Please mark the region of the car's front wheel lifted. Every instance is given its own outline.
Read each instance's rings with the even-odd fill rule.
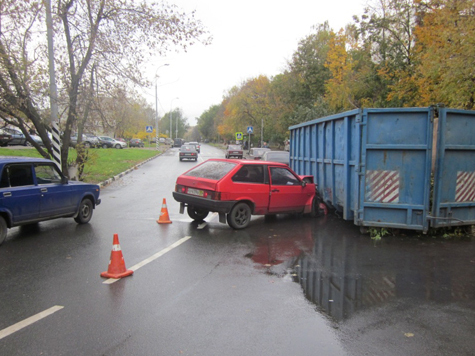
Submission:
[[[188,206],[187,208],[187,212],[190,218],[194,220],[202,221],[203,220],[208,216],[209,212],[209,210],[196,208],[192,206]]]
[[[93,204],[91,200],[87,198],[82,200],[79,207],[79,211],[77,217],[74,218],[77,223],[81,224],[85,224],[89,222],[92,217],[93,211]]]
[[[312,217],[318,217],[323,216],[328,214],[328,209],[322,199],[317,195],[316,195],[313,200],[312,205],[312,209],[309,215]]]
[[[235,229],[242,229],[246,228],[249,224],[251,219],[251,209],[248,204],[242,202],[237,204],[232,208],[230,213],[227,216],[227,221],[230,226]]]

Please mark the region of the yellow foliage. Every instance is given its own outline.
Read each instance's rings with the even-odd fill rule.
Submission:
[[[338,34],[334,35],[330,40],[330,47],[325,65],[330,70],[332,77],[325,83],[326,93],[326,97],[325,98],[330,108],[335,112],[347,110],[355,108],[352,90],[352,77],[354,74],[351,56],[347,52],[346,47],[347,39],[342,29]]]

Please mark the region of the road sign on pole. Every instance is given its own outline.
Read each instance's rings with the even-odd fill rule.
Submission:
[[[252,134],[253,132],[253,126],[248,126],[247,129],[247,133]]]
[[[243,133],[241,132],[236,132],[236,140],[242,140],[243,138]]]
[[[153,131],[153,126],[146,126],[146,132],[148,133],[152,133]]]

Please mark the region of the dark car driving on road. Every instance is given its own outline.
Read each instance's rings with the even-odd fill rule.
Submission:
[[[181,161],[185,159],[197,161],[198,155],[198,153],[194,145],[182,145],[179,150],[179,160]]]
[[[2,157],[0,161],[0,245],[6,239],[7,229],[16,226],[63,217],[73,217],[78,224],[84,224],[90,221],[95,207],[100,204],[100,187],[95,184],[87,184],[82,182],[70,181],[64,177],[53,161],[47,159],[14,157]]]
[[[225,158],[229,159],[230,158],[234,157],[240,159],[244,158],[243,157],[243,149],[241,145],[235,145],[229,144],[226,150]]]
[[[174,199],[180,203],[180,213],[184,213],[185,206],[189,216],[195,220],[203,220],[211,212],[219,212],[219,222],[227,223],[235,229],[242,229],[248,226],[252,215],[273,215],[283,213],[309,213],[316,216],[317,199],[316,194],[316,186],[313,181],[313,176],[299,176],[286,165],[280,163],[246,160],[242,161],[222,159],[210,159],[196,166],[178,177],[173,195]]]

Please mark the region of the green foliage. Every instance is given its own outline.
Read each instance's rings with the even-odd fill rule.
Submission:
[[[120,173],[149,158],[156,156],[159,152],[154,150],[134,149],[89,149],[88,152],[90,159],[85,162],[83,176],[82,180],[86,182],[97,183],[104,181]],[[18,149],[0,148],[0,156],[12,156],[35,157],[42,157],[35,149]],[[76,161],[76,150],[70,149],[70,158],[69,163]]]
[[[369,228],[369,233],[372,240],[376,241],[380,241],[382,238],[390,233],[388,229],[384,228]]]

